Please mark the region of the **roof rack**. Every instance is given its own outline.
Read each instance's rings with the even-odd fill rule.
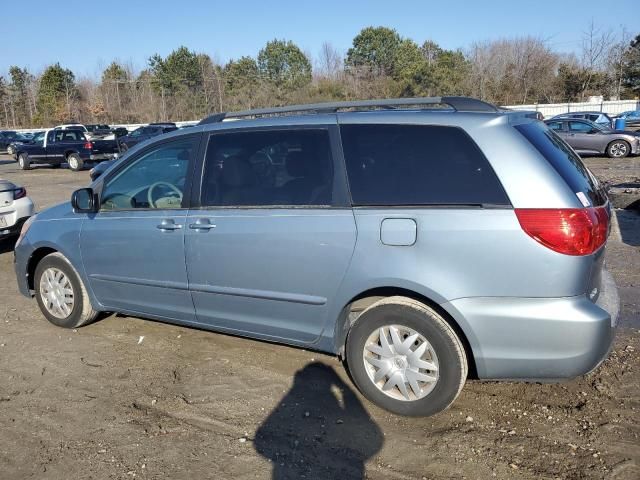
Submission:
[[[225,119],[260,116],[270,116],[283,114],[307,112],[312,113],[335,113],[340,110],[349,109],[394,109],[404,106],[431,105],[448,105],[456,111],[465,112],[488,112],[495,113],[500,111],[497,107],[491,104],[471,97],[452,96],[439,97],[399,98],[374,100],[332,102],[265,108],[214,114],[201,120],[199,124],[219,123]]]

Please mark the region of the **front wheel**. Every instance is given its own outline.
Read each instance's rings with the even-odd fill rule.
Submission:
[[[608,157],[613,158],[624,158],[629,154],[631,149],[629,144],[623,140],[615,140],[609,144],[606,151]]]
[[[18,165],[21,170],[30,170],[31,166],[30,165],[31,163],[26,153],[23,153],[18,156]]]
[[[10,144],[7,148],[7,153],[8,155],[12,155],[14,154],[14,150],[12,146]]]
[[[96,318],[98,313],[92,307],[85,286],[75,269],[61,253],[53,253],[43,258],[38,264],[35,270],[34,285],[37,302],[44,316],[55,325],[66,328],[76,328],[91,322]]]
[[[450,325],[436,312],[424,304],[410,298],[397,296],[384,299],[372,305],[360,315],[348,334],[346,346],[347,365],[352,378],[359,389],[367,398],[381,407],[394,413],[410,416],[427,416],[435,414],[449,407],[457,397],[465,383],[468,370],[467,360],[462,343]]]

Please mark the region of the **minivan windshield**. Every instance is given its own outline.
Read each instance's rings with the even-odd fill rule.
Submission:
[[[582,192],[590,201],[593,206],[606,204],[607,198],[596,179],[583,163],[579,156],[554,132],[541,122],[531,122],[514,126],[547,160],[565,181],[575,194]]]

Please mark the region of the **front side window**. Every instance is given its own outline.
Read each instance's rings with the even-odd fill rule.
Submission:
[[[556,131],[561,131],[562,129],[562,122],[560,121],[556,121],[558,122],[550,122],[547,124],[550,129]]]
[[[328,131],[323,129],[298,129],[294,130],[277,130],[219,133],[211,136],[207,150],[202,189],[202,206],[315,206],[332,205],[333,167]]]
[[[180,209],[182,205],[189,163],[193,155],[196,143],[195,138],[187,138],[165,143],[145,152],[138,158],[107,180],[101,195],[101,210],[159,209]]]
[[[341,134],[353,205],[358,206],[484,205],[510,205],[507,196],[487,160],[474,142],[462,129],[455,127],[428,125],[342,125]]]

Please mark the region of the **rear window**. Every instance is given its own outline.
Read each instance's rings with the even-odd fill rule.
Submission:
[[[353,204],[357,206],[485,205],[511,205],[505,192],[488,162],[478,147],[462,129],[456,127],[423,125],[358,125],[342,125],[341,133],[348,176]]]
[[[578,155],[557,135],[539,121],[515,126],[518,131],[543,155],[561,176],[574,193],[582,192],[590,201],[595,206],[606,204],[606,197],[595,178],[583,163]]]

